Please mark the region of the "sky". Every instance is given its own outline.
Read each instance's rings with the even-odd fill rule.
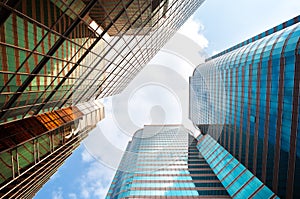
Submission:
[[[209,42],[206,50],[210,55],[224,50],[251,37],[290,19],[300,14],[300,0],[229,0],[225,1],[217,0],[206,0],[197,11],[194,18],[196,22],[202,24],[203,28],[201,32]]]
[[[93,199],[104,198],[124,150],[133,133],[145,124],[172,123],[182,123],[195,134],[198,134],[188,119],[188,78],[192,73],[194,68],[206,58],[275,26],[300,14],[300,0],[229,0],[225,1],[217,0],[206,0],[196,12],[183,26],[175,36],[150,62],[120,95],[101,100],[105,106],[106,118],[98,123],[97,127],[92,131],[87,139],[82,143],[36,195],[36,199],[42,198],[61,199],[89,198]]]

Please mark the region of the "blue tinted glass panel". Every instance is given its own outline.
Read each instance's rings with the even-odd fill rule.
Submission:
[[[253,175],[248,171],[247,171],[241,175],[228,189],[228,193],[231,195],[233,195],[244,185],[248,182]]]
[[[255,194],[254,198],[256,199],[265,198],[270,198],[273,194],[273,193],[268,187],[264,186],[259,192]]]
[[[229,175],[222,180],[222,184],[226,187],[230,185],[245,169],[241,167],[237,166]]]

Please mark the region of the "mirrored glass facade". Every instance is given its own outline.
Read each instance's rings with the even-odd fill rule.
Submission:
[[[0,172],[0,198],[30,198],[41,187],[72,152],[86,135],[88,130],[104,117],[103,107],[99,109],[96,99],[120,93],[135,76],[158,51],[197,8],[202,4],[204,0],[93,0],[0,0]]]
[[[119,198],[230,198],[227,192],[205,160],[201,155],[196,147],[197,141],[190,133],[190,131],[179,125],[147,125],[142,129],[137,131],[128,145],[112,183],[106,198],[118,199]]]
[[[300,76],[300,15],[290,20],[224,51],[208,59],[196,68],[193,75],[190,79],[190,88],[191,92],[190,103],[190,118],[199,128],[203,134],[208,134],[216,140],[242,164],[248,169],[281,198],[300,198],[300,144],[299,90]]]
[[[264,198],[262,199],[271,198],[280,198],[274,193],[256,177],[242,164],[214,139],[209,135],[201,135],[197,138],[199,141],[197,147],[202,155],[205,159],[229,194],[233,198]]]
[[[89,131],[94,128],[98,121],[104,118],[104,107],[99,103],[85,103],[77,106],[65,108],[48,113],[41,114],[36,117],[32,117],[6,124],[0,125],[0,198],[32,198],[35,194],[50,178],[79,145],[82,140],[87,137]]]
[[[27,0],[0,1],[0,123],[15,120],[77,104],[83,102],[120,93],[135,76],[198,7],[202,4],[203,0],[175,1],[169,0]]]

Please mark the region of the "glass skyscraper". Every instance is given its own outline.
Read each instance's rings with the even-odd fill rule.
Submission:
[[[196,198],[201,196],[208,198],[230,198],[227,192],[224,188],[203,157],[199,153],[196,147],[198,141],[191,135],[189,131],[182,126],[178,125],[145,125],[143,129],[137,131],[128,145],[112,183],[106,198],[110,199],[125,198]]]
[[[300,198],[300,141],[299,93],[300,73],[300,15],[290,20],[230,48],[208,59],[196,68],[190,80],[190,117],[193,122],[201,131],[205,139],[213,139],[219,144],[266,185],[281,198]],[[201,154],[205,157],[204,152],[200,149]],[[239,180],[242,175],[237,176]]]
[[[88,132],[94,128],[98,121],[104,118],[104,108],[102,104],[98,103],[85,103],[78,106],[70,108],[66,108],[38,115],[37,117],[33,117],[6,124],[0,126],[0,180],[0,198],[32,198],[38,190],[42,187],[79,145],[82,140],[88,135]]]
[[[143,129],[137,131],[128,145],[112,183],[106,198],[108,199],[131,198],[232,198],[277,198],[277,196],[257,178],[241,164],[212,138],[207,136],[200,135],[197,139],[185,128],[181,125],[145,125]],[[240,175],[242,177],[237,180]]]
[[[104,117],[104,111],[102,105],[98,106],[94,100],[120,93],[136,75],[201,4],[203,0],[181,0],[175,1],[163,0],[15,0],[0,1],[0,198],[32,197],[71,153],[97,122]]]
[[[19,1],[9,0],[0,2],[0,123],[28,117],[84,102],[120,93],[135,76],[179,28],[196,9],[202,4],[203,0],[176,1],[164,0],[60,0],[25,0]]]

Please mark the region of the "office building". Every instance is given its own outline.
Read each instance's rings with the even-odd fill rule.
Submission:
[[[0,196],[5,198],[30,197],[39,189],[72,152],[87,133],[104,115],[102,105],[96,105],[96,99],[120,93],[126,86],[197,8],[202,4],[203,0],[177,1],[159,0],[20,0],[0,1],[0,143]],[[91,111],[85,113],[86,108]],[[87,122],[78,122],[83,120]]]
[[[131,198],[221,198],[242,197],[247,198],[251,196],[268,198],[276,198],[276,195],[261,182],[249,171],[241,165],[237,165],[237,160],[217,144],[212,138],[200,136],[195,139],[191,132],[181,125],[145,125],[143,129],[137,131],[128,145],[111,185],[106,198],[108,199]],[[228,158],[223,161],[223,154],[211,153],[215,147]],[[243,174],[243,181],[236,181],[236,176]]]
[[[65,108],[48,113],[41,114],[36,117],[32,117],[5,124],[0,126],[0,190],[0,198],[32,198],[35,194],[49,179],[72,153],[79,145],[82,140],[87,136],[89,131],[94,128],[98,121],[104,118],[104,109],[101,103],[86,103],[73,107]]]
[[[203,135],[202,134],[197,138],[198,142],[197,147],[200,153],[206,161],[222,184],[227,191],[231,198],[260,198],[267,199],[265,198],[274,199],[280,198],[273,192],[242,164],[223,147],[211,136],[209,134]]]
[[[0,79],[1,83],[0,90],[0,123],[11,121],[70,106],[83,102],[105,97],[120,93],[135,76],[158,51],[197,8],[202,4],[203,0],[176,1],[160,0],[153,0],[149,1],[143,0],[58,0],[9,0],[0,2]]]
[[[169,197],[174,198],[178,197],[191,198],[203,196],[209,198],[230,198],[228,194],[209,166],[196,148],[197,141],[190,133],[187,129],[180,125],[145,125],[143,129],[136,131],[132,139],[128,144],[118,169],[113,180],[106,198],[162,198]]]
[[[294,18],[251,38],[207,59],[205,63],[198,66],[190,79],[190,117],[194,124],[199,128],[206,139],[212,139],[216,141],[259,179],[281,198],[300,198],[300,141],[299,93],[300,73],[300,15]],[[205,157],[202,150],[200,149],[201,154]]]

